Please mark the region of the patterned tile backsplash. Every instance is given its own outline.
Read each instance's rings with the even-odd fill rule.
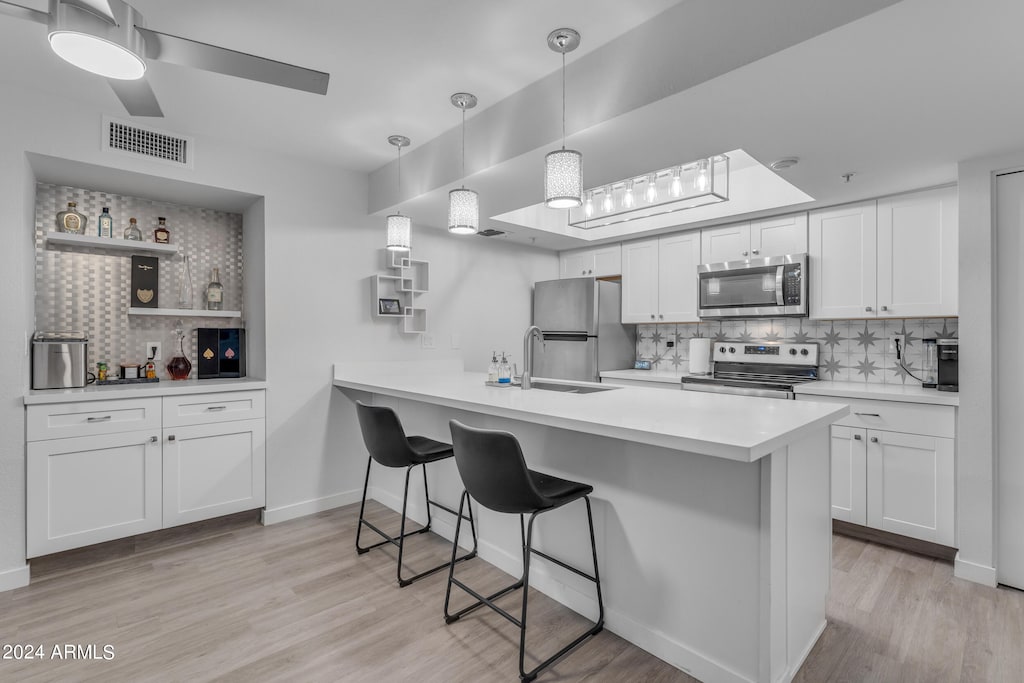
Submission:
[[[861,381],[873,383],[920,384],[900,367],[888,341],[892,335],[904,335],[908,344],[902,364],[914,375],[922,366],[922,338],[957,338],[957,318],[862,320],[811,320],[800,318],[733,320],[671,325],[637,325],[636,359],[651,360],[656,369],[687,372],[690,337],[710,337],[712,341],[818,343],[821,350],[821,379],[841,381]]]
[[[128,316],[131,264],[130,252],[46,245],[45,234],[55,230],[55,215],[66,208],[68,201],[77,201],[79,211],[88,217],[86,234],[96,235],[96,222],[103,207],[109,207],[114,221],[114,240],[121,237],[130,217],[136,217],[145,241],[152,242],[158,215],[166,217],[172,244],[178,244],[191,260],[194,308],[203,308],[205,289],[213,267],[217,267],[224,290],[224,310],[242,309],[242,215],[84,189],[37,183],[35,207],[35,330],[82,331],[89,337],[88,370],[94,371],[97,360],[108,361],[115,372],[121,362],[145,363],[144,349],[147,342],[161,341],[163,359],[158,365],[158,378],[167,378],[165,363],[176,353],[178,344],[174,332],[176,317]],[[183,262],[183,255],[160,257],[159,300],[161,307],[176,309]],[[202,327],[240,327],[239,319],[182,317],[184,325],[186,354],[192,362],[194,377],[197,357],[195,328]]]

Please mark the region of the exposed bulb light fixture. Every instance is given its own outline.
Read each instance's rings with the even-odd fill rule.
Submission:
[[[696,163],[696,172],[694,178],[694,188],[697,193],[702,193],[707,191],[709,183],[709,173],[710,161],[707,159],[702,159]]]
[[[119,80],[136,80],[142,78],[146,70],[146,63],[141,55],[145,53],[143,36],[135,27],[144,24],[141,15],[121,0],[107,0],[107,5],[112,15],[119,17],[119,22],[70,3],[51,2],[48,26],[48,38],[51,48],[60,58],[77,67],[104,77]]]
[[[614,200],[611,186],[605,188],[603,192],[604,196],[602,204],[602,209],[606,214],[614,210]]]
[[[645,191],[645,200],[650,204],[657,202],[658,198],[657,179],[656,174],[648,174],[647,181],[647,185]]]
[[[580,42],[580,34],[572,28],[562,28],[551,32],[547,39],[550,49],[562,55],[562,148],[547,154],[545,158],[545,205],[557,209],[580,207],[582,203],[582,156],[580,151],[565,149],[565,55],[577,48]]]
[[[477,97],[471,94],[462,92],[451,95],[451,101],[454,106],[462,111],[462,158],[461,162],[463,185],[460,189],[450,190],[449,195],[448,230],[453,233],[462,235],[478,233],[479,227],[479,201],[477,192],[465,188],[465,120],[466,110],[474,108],[477,103]]]
[[[584,203],[584,212],[586,217],[589,218],[593,216],[594,212],[593,192],[592,190],[587,192],[586,199]]]
[[[399,210],[394,214],[387,216],[386,224],[387,230],[387,240],[386,249],[393,251],[409,251],[411,246],[411,219],[407,216],[402,215]],[[398,184],[398,198],[401,199],[401,154],[402,148],[410,145],[410,138],[400,135],[391,135],[387,141],[398,149],[398,164],[397,168]]]
[[[635,201],[633,189],[634,181],[632,180],[627,180],[625,184],[625,189],[622,200],[622,206],[626,209],[631,209],[635,205]]]
[[[671,171],[672,181],[671,179],[670,194],[674,197],[680,197],[682,194],[681,167],[674,167]]]

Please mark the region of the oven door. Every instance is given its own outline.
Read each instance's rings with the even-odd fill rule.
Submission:
[[[807,301],[806,254],[756,259],[698,266],[698,278],[699,316],[703,318],[801,316],[807,316]]]
[[[751,387],[742,387],[705,383],[688,382],[682,381],[682,389],[688,391],[737,395],[795,400],[795,393],[790,391],[775,389]]]

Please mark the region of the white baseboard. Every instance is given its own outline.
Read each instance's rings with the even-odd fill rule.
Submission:
[[[361,501],[362,489],[344,492],[275,508],[264,509],[261,520],[263,525],[271,525],[347,505]]]
[[[784,677],[780,679],[780,683],[790,683],[794,679],[827,626],[827,620],[823,620],[820,626],[792,667],[787,672]]]
[[[30,581],[30,568],[27,563],[22,566],[7,570],[0,571],[0,592],[12,590],[29,585]]]
[[[995,568],[970,562],[961,559],[958,551],[954,563],[954,576],[963,579],[988,586],[993,587],[997,586],[997,574]]]

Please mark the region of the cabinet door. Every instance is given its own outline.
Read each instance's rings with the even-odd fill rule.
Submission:
[[[261,507],[265,504],[265,422],[262,418],[212,424],[178,427],[164,430],[163,453],[163,524],[168,527]]]
[[[34,557],[155,530],[161,528],[161,445],[157,429],[73,438],[29,442],[27,448],[27,557]]]
[[[658,299],[659,303],[658,322],[682,323],[687,322],[698,322],[698,282],[697,269],[701,256],[701,240],[698,230],[659,239],[658,280]]]
[[[903,318],[921,316],[956,316],[958,312],[958,204],[956,188],[942,188],[878,201],[878,300],[879,316]]]
[[[613,245],[595,249],[592,253],[593,263],[593,275],[596,277],[606,277],[620,275],[622,271],[621,246],[620,244]]]
[[[576,251],[563,253],[560,259],[560,278],[584,277],[592,273],[594,265],[594,256],[593,252]]]
[[[879,529],[949,546],[954,546],[954,482],[953,475],[954,439],[909,434],[869,430],[867,457],[868,525]]]
[[[701,258],[703,263],[716,263],[747,259],[750,255],[750,223],[742,223],[726,226],[701,229]]]
[[[866,507],[867,500],[866,483],[866,430],[834,425],[831,429],[831,492],[832,518],[862,525],[867,524]]]
[[[751,223],[750,230],[750,244],[752,256],[770,257],[806,253],[808,249],[807,222],[807,213],[799,214]]]
[[[652,323],[657,321],[658,305],[658,265],[659,247],[657,239],[622,244],[622,323]]]
[[[862,318],[875,316],[876,296],[876,208],[874,201],[813,212],[809,214],[810,295],[810,318]]]

